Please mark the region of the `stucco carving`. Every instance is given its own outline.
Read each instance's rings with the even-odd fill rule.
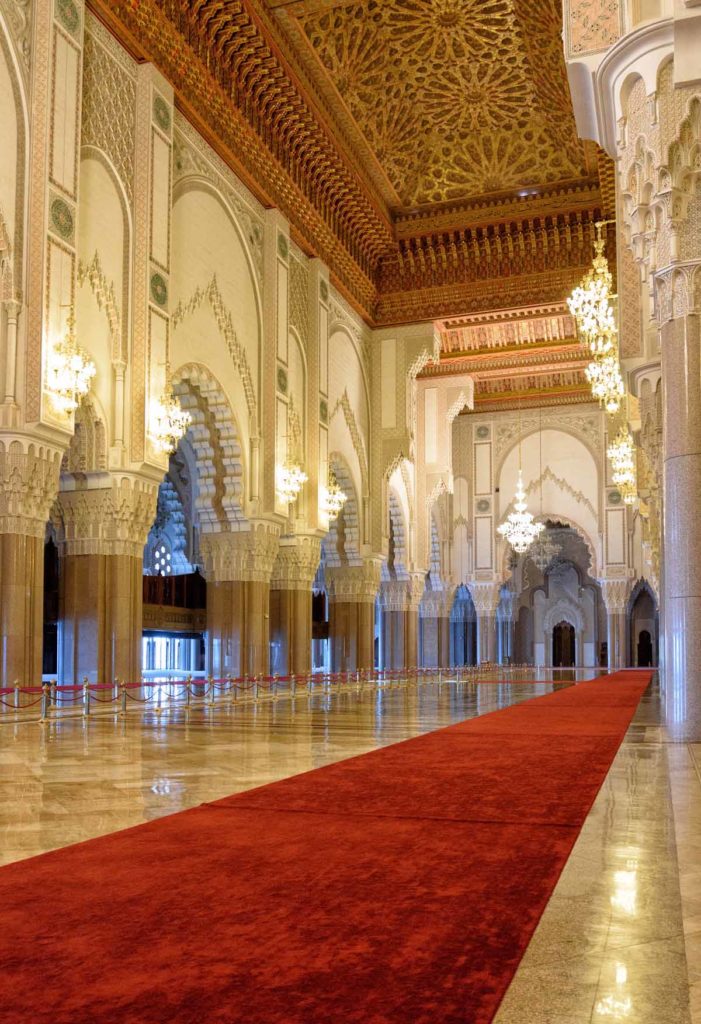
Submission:
[[[63,452],[58,448],[31,440],[23,435],[4,435],[0,440],[0,534],[12,533],[43,538],[51,506],[58,490],[60,466]]]
[[[181,300],[173,312],[171,318],[173,330],[207,301],[213,313],[219,330],[224,340],[234,365],[240,377],[244,390],[249,415],[255,418],[256,406],[255,388],[245,348],[238,340],[231,313],[224,303],[215,274],[209,284],[203,288],[197,288],[188,301]]]
[[[370,603],[375,602],[380,584],[381,562],[377,559],[364,559],[360,565],[356,566],[331,567],[327,566],[325,570],[325,578],[327,591],[330,601],[345,602]]]
[[[206,578],[218,582],[233,581],[250,581],[269,582],[271,577],[278,550],[280,535],[279,525],[266,520],[253,520],[243,529],[235,532],[203,534],[200,540],[200,553]]]
[[[112,555],[125,555],[141,558],[156,511],[158,484],[154,481],[128,476],[112,476],[105,485],[103,476],[82,475],[78,477],[71,474],[61,477],[61,487],[53,517],[55,523],[59,524],[57,535],[60,553],[71,555],[99,554]]]
[[[320,553],[320,538],[314,535],[297,534],[293,536],[285,536],[281,538],[272,572],[271,589],[282,590],[310,590],[319,565]]]

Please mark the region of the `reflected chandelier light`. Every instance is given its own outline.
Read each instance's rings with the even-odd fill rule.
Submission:
[[[282,465],[276,466],[276,491],[281,502],[285,504],[290,504],[296,500],[301,490],[303,485],[308,479],[307,475],[300,466],[293,462],[289,461]]]
[[[166,389],[159,399],[152,400],[151,407],[151,423],[150,438],[155,448],[163,454],[172,454],[176,449],[179,442],[192,424],[192,418],[189,412],[182,409],[179,401],[171,390]],[[166,364],[166,381],[169,377],[169,368]]]
[[[627,426],[620,429],[614,441],[610,443],[607,449],[607,455],[613,467],[612,481],[620,490],[625,504],[633,505],[637,497],[635,461],[635,447]]]
[[[75,336],[75,321],[71,312],[67,320],[68,331],[66,336],[51,347],[48,356],[47,390],[56,409],[67,416],[73,413],[90,390],[91,382],[96,373],[96,365],[78,345]]]
[[[326,513],[329,521],[336,520],[347,500],[347,496],[338,483],[336,476],[332,468],[328,475],[328,482],[326,486],[321,487],[322,508]]]
[[[593,396],[603,404],[609,414],[617,413],[625,392],[618,359],[616,318],[611,302],[614,297],[611,291],[612,279],[607,260],[603,253],[605,242],[601,231],[607,221],[596,222],[595,255],[592,264],[592,268],[585,276],[580,286],[575,288],[568,300],[568,306],[577,323],[578,332],[588,347],[593,358],[585,370],[586,377],[591,387]]]
[[[544,524],[536,521],[531,513],[527,509],[526,495],[523,487],[522,472],[519,466],[518,481],[514,504],[514,511],[508,516],[506,521],[497,528],[497,532],[504,538],[517,553],[525,553],[544,528]]]

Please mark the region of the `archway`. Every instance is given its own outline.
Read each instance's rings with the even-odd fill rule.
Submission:
[[[630,664],[639,667],[655,666],[658,662],[657,649],[659,631],[657,606],[654,595],[647,581],[641,579],[632,590],[628,605],[628,618],[630,645]]]
[[[575,629],[573,625],[563,620],[553,626],[552,641],[552,661],[553,667],[560,668],[575,667]]]
[[[651,667],[653,664],[653,650],[651,633],[648,630],[644,629],[639,632],[637,643],[637,667]]]

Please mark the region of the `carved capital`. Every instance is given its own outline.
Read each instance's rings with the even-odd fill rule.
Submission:
[[[381,560],[377,559],[365,559],[360,566],[327,567],[324,572],[329,600],[333,602],[366,603],[373,603],[376,599],[380,583]]]
[[[200,538],[200,551],[205,576],[209,580],[218,582],[239,581],[257,581],[268,582],[271,577],[280,541],[280,529],[277,524],[260,518],[243,524],[245,528],[234,532],[203,533]]]
[[[310,590],[319,565],[320,557],[320,538],[312,533],[281,537],[272,573],[271,588],[277,590]]]
[[[153,480],[129,476],[114,476],[98,473],[78,477],[68,473],[61,479],[61,489],[54,508],[53,518],[56,523],[60,552],[64,555],[102,554],[107,555],[125,555],[141,558],[156,512],[158,485]]]
[[[701,313],[701,261],[685,261],[662,269],[654,275],[655,301],[655,309],[659,326],[671,320],[680,318],[692,313]]]
[[[405,611],[409,609],[409,588],[408,581],[404,580],[390,580],[381,582],[380,591],[380,598],[383,608],[387,611]]]
[[[11,533],[39,537],[44,535],[52,504],[58,491],[60,468],[63,451],[56,447],[34,441],[22,435],[3,435],[0,439],[0,534]]]
[[[625,612],[627,602],[630,590],[631,580],[625,576],[620,578],[607,578],[599,580],[606,609],[608,614],[619,614]]]
[[[494,616],[499,600],[501,584],[499,581],[470,581],[467,585],[473,600],[475,607],[478,616]]]

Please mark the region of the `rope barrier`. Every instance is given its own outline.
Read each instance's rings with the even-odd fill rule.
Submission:
[[[41,704],[39,721],[77,712],[82,708],[83,715],[90,716],[92,705],[101,705],[101,713],[127,714],[128,704],[165,710],[169,707],[208,707],[236,703],[242,698],[256,703],[261,699],[276,701],[281,692],[294,699],[301,695],[340,693],[345,690],[359,696],[366,685],[373,685],[378,691],[398,688],[403,682],[434,680],[472,686],[483,680],[506,685],[532,679],[535,666],[521,665],[501,666],[484,662],[481,666],[428,667],[409,667],[404,669],[362,670],[279,675],[237,676],[159,680],[119,681],[112,683],[90,683],[85,677],[82,683],[62,684],[53,681],[37,686],[0,687],[0,707],[7,709],[0,714],[0,722],[9,720]],[[554,669],[538,667],[538,672],[553,673]],[[34,695],[36,699],[22,703],[20,698]],[[130,691],[142,691],[144,697]],[[110,696],[99,696],[109,690]],[[13,700],[3,699],[11,695]]]

